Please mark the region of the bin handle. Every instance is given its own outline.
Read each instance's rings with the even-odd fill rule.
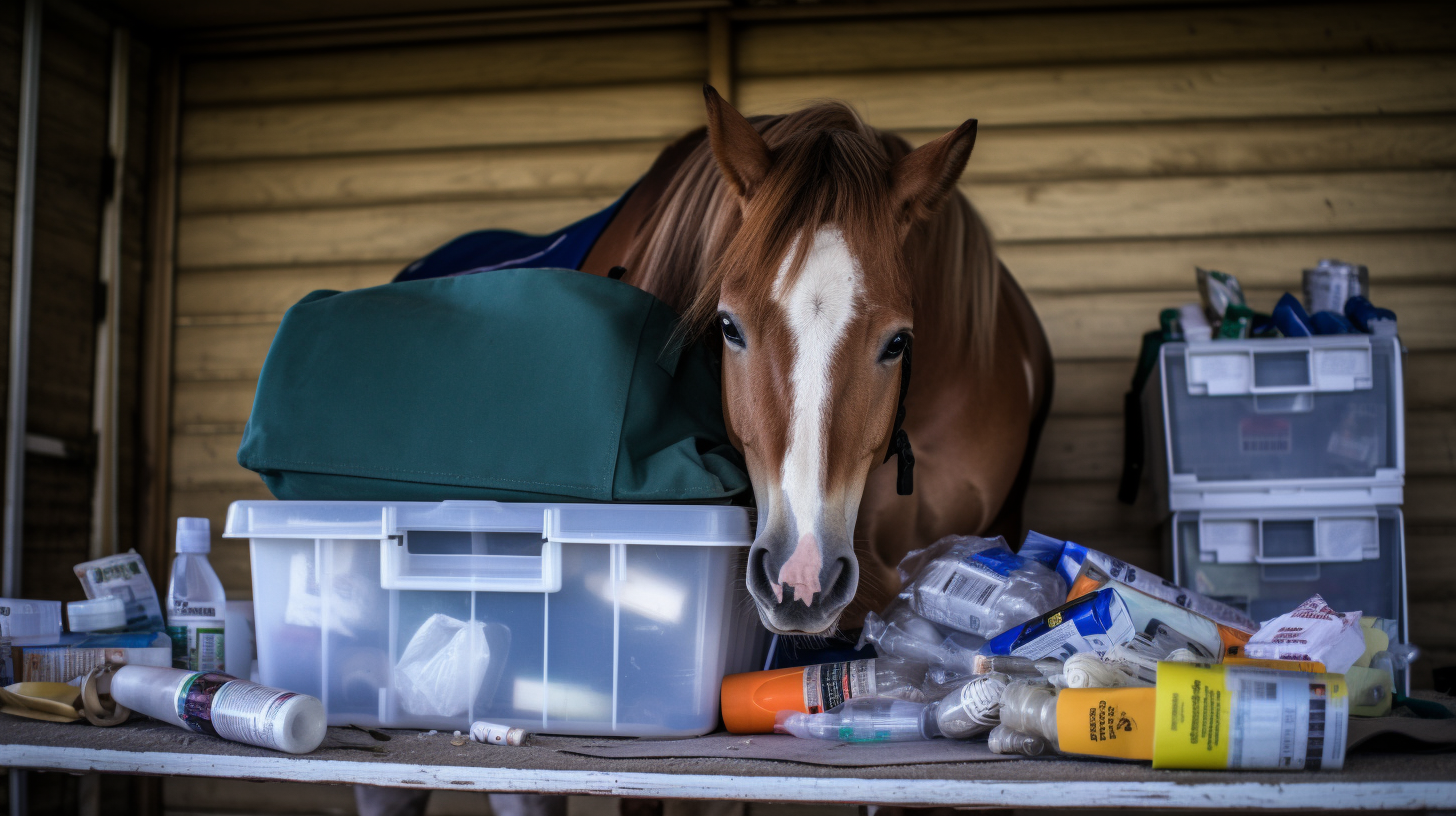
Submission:
[[[561,543],[554,541],[543,542],[541,556],[450,554],[410,554],[402,538],[381,540],[381,586],[388,590],[400,590],[551,593],[561,589]]]

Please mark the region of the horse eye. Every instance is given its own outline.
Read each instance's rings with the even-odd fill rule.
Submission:
[[[729,342],[740,347],[744,346],[745,342],[737,326],[730,316],[720,312],[719,317],[720,325],[723,336]]]
[[[908,343],[908,336],[903,332],[895,335],[888,343],[881,357],[882,361],[886,361],[894,359],[900,356],[904,351]]]

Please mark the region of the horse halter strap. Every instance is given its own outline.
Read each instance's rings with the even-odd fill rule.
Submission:
[[[908,337],[901,361],[902,366],[899,399],[889,447],[884,461],[888,462],[891,457],[899,455],[896,486],[898,495],[911,495],[913,491],[913,476],[914,458],[907,432],[902,427],[906,414],[905,401],[909,386],[911,373],[911,342]]]

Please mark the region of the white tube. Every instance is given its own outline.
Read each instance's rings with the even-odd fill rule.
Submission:
[[[474,741],[489,744],[500,744],[514,746],[519,746],[523,744],[526,734],[522,728],[509,726],[483,721],[478,721],[471,725],[470,736]]]
[[[154,718],[189,730],[243,743],[295,754],[309,753],[320,745],[326,733],[326,716],[322,703],[316,698],[259,685],[225,675],[146,666],[123,666],[117,669],[111,684],[111,696],[119,704]]]

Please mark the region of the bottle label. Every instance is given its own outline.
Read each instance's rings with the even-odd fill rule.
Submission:
[[[1156,715],[1154,709],[1154,690],[1146,688],[1094,688],[1090,689],[1065,689],[1058,694],[1056,701],[1056,724],[1059,749],[1066,753],[1144,760],[1152,756]]]
[[[224,629],[220,627],[198,627],[193,629],[189,659],[190,669],[203,672],[223,671],[225,667]]]
[[[1343,765],[1348,717],[1348,691],[1344,676],[1243,667],[1163,663],[1158,670],[1157,697],[1158,722],[1154,746],[1154,767],[1196,769],[1338,770]]]
[[[190,730],[212,736],[219,736],[213,722],[214,700],[220,689],[235,679],[222,674],[197,672],[181,684],[176,702],[178,719]]]
[[[168,626],[166,632],[172,643],[172,668],[194,671],[223,671],[225,667],[225,651],[224,628],[213,621],[192,623],[184,623]]]
[[[222,617],[216,605],[212,604],[192,605],[186,600],[175,600],[171,607],[170,618],[185,617],[204,619],[214,619]]]
[[[847,699],[876,696],[876,679],[875,658],[810,666],[804,668],[804,699],[807,713],[820,713],[835,708]]]
[[[166,632],[172,642],[172,667],[185,670],[189,669],[189,628],[185,625],[170,625],[166,627]]]
[[[286,702],[299,695],[240,680],[234,680],[221,687],[215,696],[211,717],[212,726],[219,737],[243,743],[278,748],[274,741],[274,724]]]

